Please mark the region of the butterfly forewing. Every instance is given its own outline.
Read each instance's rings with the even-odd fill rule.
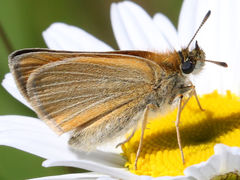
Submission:
[[[152,92],[152,88],[156,82],[157,71],[160,71],[155,63],[147,60],[131,56],[107,54],[94,54],[96,55],[81,54],[79,57],[69,58],[68,57],[60,61],[48,63],[34,70],[29,76],[26,83],[27,94],[31,103],[39,116],[49,124],[56,131],[60,133],[66,132],[74,129],[77,127],[86,127],[88,124],[95,123],[113,115],[122,112],[132,109],[142,101]],[[38,57],[35,61],[39,61]]]
[[[32,72],[46,64],[68,58],[77,56],[76,53],[57,53],[56,51],[53,51],[45,49],[22,49],[24,50],[17,51],[13,53],[9,56],[9,66],[16,80],[18,86],[21,91],[21,92],[26,99],[29,100],[29,99],[26,88],[26,84],[29,77]]]

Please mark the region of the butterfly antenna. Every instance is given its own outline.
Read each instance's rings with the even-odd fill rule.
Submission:
[[[201,28],[207,20],[209,17],[211,13],[211,11],[209,10],[202,21],[199,27],[192,38],[188,44],[187,49],[188,49],[190,45],[195,38]]]
[[[208,60],[204,60],[204,61],[212,63],[223,67],[228,67],[227,63],[219,61]]]

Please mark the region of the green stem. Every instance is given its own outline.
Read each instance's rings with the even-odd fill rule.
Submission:
[[[13,48],[8,38],[7,37],[5,32],[1,24],[0,25],[0,36],[2,40],[4,45],[5,45],[5,47],[9,54],[12,52],[13,52]]]

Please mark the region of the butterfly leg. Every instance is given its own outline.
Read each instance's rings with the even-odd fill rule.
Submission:
[[[180,119],[182,108],[182,103],[183,95],[180,95],[178,106],[177,118],[175,123],[177,136],[178,145],[181,153],[181,156],[183,164],[185,163],[183,151],[181,142],[181,138],[179,128]]]
[[[189,96],[184,102],[182,106],[182,111],[186,105],[193,95],[193,91],[192,90],[189,94]]]
[[[194,86],[192,86],[192,89],[190,93],[189,92],[189,97],[185,100],[183,104],[182,109],[183,110],[185,106],[193,95],[194,95],[198,105],[201,111],[204,111],[204,109],[203,109],[197,96],[197,94]]]
[[[140,155],[140,153],[142,149],[143,142],[144,132],[147,124],[147,120],[148,114],[150,109],[154,109],[156,107],[152,104],[148,104],[145,109],[143,115],[142,125],[141,130],[141,134],[140,141],[139,143],[137,152],[135,162],[135,171],[137,168],[137,162]]]
[[[199,107],[201,111],[205,111],[202,107],[199,100],[197,96],[197,93],[194,87],[193,89],[193,93],[197,102]]]
[[[120,143],[116,145],[116,148],[123,144],[124,144],[130,140],[134,135],[136,131],[137,127],[137,126],[133,128],[135,129],[133,129],[131,134],[127,139]]]

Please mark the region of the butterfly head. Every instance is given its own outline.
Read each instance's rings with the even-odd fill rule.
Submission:
[[[197,74],[201,70],[205,63],[205,54],[203,50],[199,47],[197,41],[196,41],[194,49],[190,51],[187,49],[183,49],[183,50],[178,52],[180,59],[181,63],[180,64],[180,69],[183,75],[184,74],[188,74],[192,73],[193,74]]]
[[[208,60],[205,59],[205,54],[203,50],[199,47],[197,42],[196,40],[195,47],[193,50],[189,51],[189,48],[191,44],[195,38],[201,28],[207,20],[209,17],[211,13],[210,9],[205,16],[197,30],[190,41],[189,42],[186,48],[181,51],[178,52],[180,59],[180,69],[182,73],[182,74],[186,75],[192,73],[192,74],[196,74],[201,71],[202,67],[204,66],[205,62],[209,62],[225,67],[227,67],[227,63],[223,62]]]

